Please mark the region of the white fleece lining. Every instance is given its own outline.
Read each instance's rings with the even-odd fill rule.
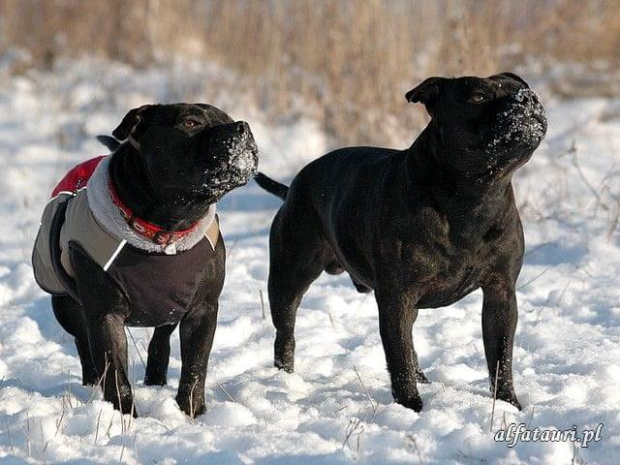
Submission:
[[[103,267],[103,271],[107,271],[114,261],[123,248],[127,242],[124,238],[119,244],[118,246],[110,258],[105,264]]]
[[[106,157],[97,166],[87,184],[87,195],[89,206],[95,218],[101,227],[112,236],[125,241],[135,247],[153,253],[166,253],[166,245],[159,245],[140,235],[129,227],[113,202],[109,187],[109,173],[108,169],[110,157]],[[216,207],[213,203],[209,208],[205,217],[199,221],[196,229],[173,243],[177,252],[190,249],[206,236],[206,232],[215,219]]]

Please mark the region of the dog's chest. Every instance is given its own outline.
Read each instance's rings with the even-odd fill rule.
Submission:
[[[418,308],[432,308],[446,306],[451,304],[459,300],[479,287],[479,277],[481,273],[481,269],[472,265],[449,272],[441,272],[430,276],[425,280],[417,284],[420,294],[418,302]]]
[[[125,324],[135,326],[160,326],[166,324],[177,323],[190,308],[202,278],[207,274],[215,277],[218,273],[213,268],[216,263],[213,250],[205,238],[191,249],[173,256],[169,255],[146,253],[131,246],[125,246],[107,272],[123,290],[129,302],[130,312]]]
[[[453,242],[444,237],[439,236],[436,241],[422,245],[418,243],[404,248],[400,265],[407,287],[411,287],[419,296],[418,304],[419,308],[433,308],[449,305],[459,300],[480,286],[480,279],[492,256],[492,246],[476,240],[469,242]]]

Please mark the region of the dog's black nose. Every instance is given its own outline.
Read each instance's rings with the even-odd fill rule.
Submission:
[[[526,89],[522,89],[513,95],[513,98],[517,101],[521,103],[529,105],[531,104],[536,105],[540,103],[538,95],[534,92],[528,88]]]
[[[243,121],[241,121],[237,123],[236,131],[240,134],[244,134],[244,133],[248,132],[249,127],[247,123]]]

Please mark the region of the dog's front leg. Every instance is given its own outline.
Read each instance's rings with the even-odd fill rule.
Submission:
[[[415,307],[415,300],[412,296],[405,293],[399,293],[394,289],[387,289],[383,291],[378,289],[376,295],[379,311],[380,332],[384,348],[392,385],[392,392],[395,402],[419,412],[422,408],[422,401],[417,390],[417,380],[421,371],[417,363],[417,356],[414,349],[412,334],[412,328],[418,313]]]
[[[483,302],[482,319],[483,339],[487,363],[491,381],[491,392],[496,394],[497,398],[506,401],[521,410],[521,406],[514,391],[512,372],[512,358],[514,338],[518,318],[517,311],[517,303],[513,284],[502,285],[494,282],[494,284],[482,287],[484,295]]]
[[[128,379],[127,358],[127,342],[124,330],[124,317],[114,313],[107,313],[89,319],[87,323],[87,329],[89,336],[89,342],[93,360],[99,374],[105,400],[111,402],[115,408],[126,414],[136,415],[131,386]]]
[[[109,275],[85,253],[79,244],[70,243],[70,254],[75,272],[78,292],[82,302],[83,315],[90,351],[103,391],[105,400],[111,402],[115,408],[126,414],[136,415],[131,387],[127,375],[127,342],[124,330],[124,323],[129,311],[128,302],[124,294]]]
[[[217,303],[206,303],[201,306],[192,310],[181,319],[180,330],[180,335],[182,366],[181,376],[176,400],[181,410],[192,417],[205,413],[205,400],[204,395],[206,374],[209,356],[212,346],[217,320],[217,313],[218,307]]]

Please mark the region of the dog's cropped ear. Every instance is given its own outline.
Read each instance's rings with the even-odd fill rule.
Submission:
[[[96,136],[96,138],[100,143],[106,147],[112,152],[116,151],[121,144],[116,138],[106,135],[100,135]]]
[[[126,140],[132,132],[133,130],[143,118],[144,112],[153,105],[144,105],[144,106],[130,110],[125,116],[119,125],[112,133],[112,134],[117,140],[122,141]]]
[[[425,80],[415,88],[407,92],[405,96],[408,102],[413,103],[419,102],[425,105],[430,114],[437,98],[441,92],[443,86],[447,80],[446,78],[438,77],[432,77]]]

